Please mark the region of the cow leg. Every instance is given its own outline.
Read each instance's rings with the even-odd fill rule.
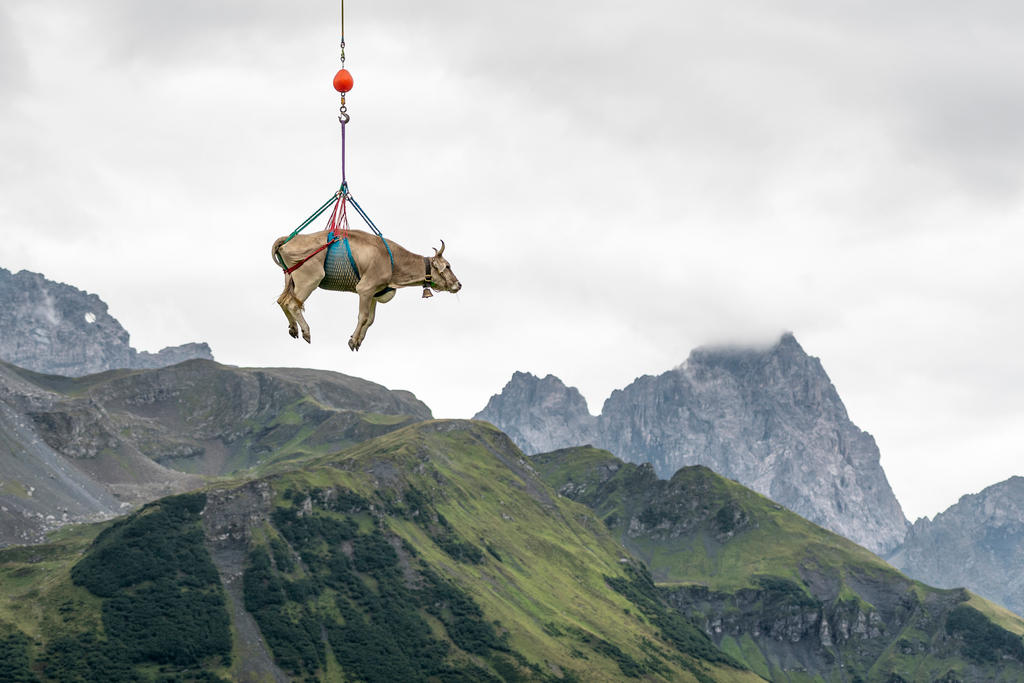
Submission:
[[[285,276],[285,286],[282,294],[278,297],[277,302],[284,313],[288,322],[288,333],[293,339],[298,337],[297,323],[287,304],[292,298],[292,292],[293,284],[291,275],[286,273]]]
[[[368,317],[361,331],[357,347],[360,346],[365,337],[369,327],[373,324],[375,317],[375,312],[378,301],[374,298],[371,297],[369,307]]]
[[[372,294],[373,290],[369,288],[365,291],[359,291],[360,287],[357,284],[357,290],[360,299],[359,304],[359,313],[356,327],[348,343],[351,350],[356,351],[360,348],[362,342],[365,336],[367,328],[372,324],[375,314],[376,300],[373,299]]]
[[[293,319],[298,323],[303,339],[311,344],[311,339],[309,327],[303,315],[304,302],[316,288],[322,280],[325,275],[322,262],[310,261],[293,274],[293,289],[292,296],[287,303],[288,311]]]

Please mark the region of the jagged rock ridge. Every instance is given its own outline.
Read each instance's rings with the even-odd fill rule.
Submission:
[[[964,496],[955,504],[931,520],[924,518],[917,520],[910,529],[903,544],[888,559],[890,563],[915,578],[940,587],[964,586],[1024,616],[1024,526],[1024,477],[1016,476],[985,489],[979,493]]]
[[[158,368],[197,358],[213,360],[212,352],[206,343],[192,343],[165,348],[157,353],[139,352],[130,345],[128,332],[109,314],[107,305],[100,298],[69,285],[52,281],[40,274],[23,270],[15,274],[0,267],[0,359],[37,372],[70,376],[82,376],[114,369],[139,369]]]
[[[873,438],[854,425],[819,360],[807,355],[790,333],[769,349],[731,348],[703,348],[695,350],[684,364],[659,376],[644,376],[608,397],[600,416],[589,423],[576,405],[559,398],[573,393],[554,377],[534,381],[534,387],[524,386],[532,376],[521,373],[475,417],[489,420],[523,442],[516,441],[528,454],[591,442],[632,463],[650,462],[659,476],[667,479],[682,466],[702,464],[766,495],[808,519],[878,552],[888,552],[902,541],[908,524],[879,463],[879,452]],[[538,405],[571,405],[572,412],[537,420]],[[540,395],[545,389],[556,397],[552,402]]]
[[[534,454],[559,449],[569,442],[573,444],[586,443],[593,438],[597,425],[597,419],[590,414],[585,400],[576,388],[568,387],[558,378],[550,374],[542,379],[529,373],[515,372],[500,394],[492,397],[485,408],[473,418],[488,421],[502,428],[525,453]]]

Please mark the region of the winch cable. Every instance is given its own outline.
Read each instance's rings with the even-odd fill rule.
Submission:
[[[340,61],[341,67],[333,79],[333,86],[340,95],[340,103],[338,119],[341,127],[341,165],[342,183],[338,190],[321,206],[295,229],[281,244],[287,243],[308,226],[333,204],[334,208],[326,226],[331,236],[326,243],[290,268],[286,267],[279,253],[277,255],[278,261],[288,274],[303,264],[313,256],[340,239],[347,245],[349,225],[347,217],[347,203],[352,203],[360,216],[371,230],[381,241],[388,253],[392,269],[394,268],[394,256],[384,236],[362,208],[356,203],[349,189],[347,181],[346,154],[346,127],[350,120],[347,109],[346,94],[352,89],[354,82],[350,72],[345,68],[346,52],[344,24],[344,0],[340,1],[341,30],[340,43]],[[351,251],[347,250],[349,259],[354,267]]]

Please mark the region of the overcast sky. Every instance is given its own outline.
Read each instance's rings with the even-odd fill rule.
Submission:
[[[1021,355],[1024,235],[1024,4],[1007,1],[794,2],[629,2],[348,0],[346,12],[347,65],[351,71],[348,177],[354,195],[388,237],[421,254],[444,241],[464,290],[424,300],[411,288],[381,308],[360,353],[347,350],[357,311],[355,296],[318,290],[306,305],[314,343],[291,340],[276,300],[283,282],[269,249],[330,195],[340,181],[340,143],[332,78],[338,67],[338,2],[252,0],[3,0],[0,11],[0,267],[33,270],[101,296],[141,350],[207,340],[219,361],[235,365],[323,367],[412,391],[440,417],[470,417],[519,370],[556,375],[583,392],[595,414],[613,389],[679,365],[696,345],[771,342],[787,329],[824,364],[855,422],[877,438],[885,471],[909,518],[937,513],[964,495],[1024,471],[1024,359]]]

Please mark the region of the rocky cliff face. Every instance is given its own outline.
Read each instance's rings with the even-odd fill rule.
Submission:
[[[97,296],[68,285],[51,281],[40,274],[24,271],[14,274],[0,267],[0,359],[41,373],[80,376],[120,368],[158,368],[196,358],[213,359],[211,351],[206,343],[192,343],[164,349],[157,353],[139,352],[130,345],[128,332],[109,314],[107,305]]]
[[[585,400],[576,388],[568,387],[557,377],[549,375],[542,379],[528,373],[516,372],[500,394],[492,397],[485,408],[473,418],[488,421],[504,430],[524,452],[530,455],[555,450],[569,444],[573,445],[590,443],[596,435],[597,420],[590,414]]]
[[[915,668],[900,665],[900,657],[949,662],[961,656],[962,642],[944,632],[951,616],[972,608],[963,606],[970,599],[966,591],[931,592],[923,600],[917,596],[910,581],[897,585],[873,584],[885,600],[876,606],[856,600],[822,599],[802,592],[800,584],[774,580],[769,585],[728,593],[695,586],[662,589],[671,605],[694,618],[717,644],[746,641],[755,644],[765,661],[752,667],[769,680],[800,680],[799,674],[816,674],[828,681],[863,681],[865,673],[872,671],[867,680],[899,683],[914,680],[962,682],[999,680],[999,674],[973,668],[969,659],[966,666],[936,665],[920,667],[935,672],[915,679],[908,675]],[[1021,668],[1020,658],[999,651],[995,656],[1007,659],[1006,668]]]
[[[915,578],[941,587],[964,586],[1024,616],[1024,526],[1024,477],[1017,476],[988,488],[977,494],[963,496],[957,503],[931,520],[922,517],[911,527],[902,546],[888,558],[890,563]]]
[[[593,426],[578,412],[538,419],[539,405],[550,405],[549,411],[564,403],[558,398],[572,392],[554,378],[532,383],[532,391],[523,391],[515,378],[477,417],[487,419],[509,433],[525,450],[535,452],[542,443],[548,450],[591,442],[632,463],[650,462],[659,476],[667,479],[682,466],[701,464],[768,496],[810,520],[878,552],[888,552],[902,541],[908,524],[879,463],[879,451],[872,437],[852,423],[840,398],[818,359],[808,356],[790,333],[769,349],[705,348],[695,350],[684,364],[657,377],[645,376],[611,395]]]
[[[19,375],[15,367],[0,363],[0,546],[43,542],[46,533],[70,523],[100,521],[128,511],[139,496],[150,499],[200,485],[201,479],[169,470],[147,459],[126,454],[124,459],[113,458],[107,444],[112,440],[110,423],[99,418],[97,408],[84,401],[61,412],[62,395],[43,388]]]
[[[621,391],[613,392],[602,410],[599,445],[632,462],[651,462],[660,477],[667,478],[682,466],[701,464],[764,494],[797,513],[876,552],[888,551],[902,541],[907,523],[879,462],[879,451],[872,437],[852,423],[840,398],[818,359],[808,356],[793,337],[788,334],[768,350],[698,348],[683,365],[658,377],[643,377]]]

